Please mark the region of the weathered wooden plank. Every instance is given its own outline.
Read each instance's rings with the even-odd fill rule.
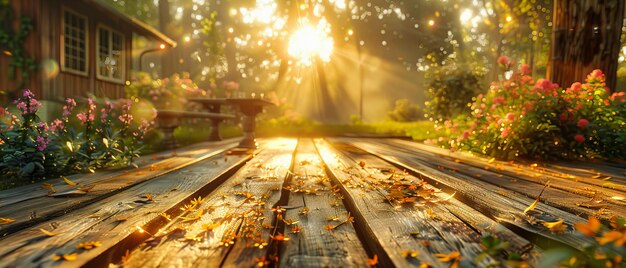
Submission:
[[[463,152],[453,152],[440,148],[426,145],[416,142],[394,139],[395,140],[383,141],[387,144],[395,144],[405,148],[413,148],[418,149],[423,152],[429,152],[436,155],[451,157],[455,159],[461,160],[465,163],[479,167],[492,166],[496,171],[517,175],[525,175],[532,178],[548,177],[566,182],[576,183],[578,189],[584,189],[588,187],[598,186],[604,188],[618,190],[626,193],[626,167],[621,169],[615,168],[602,168],[601,163],[596,167],[598,170],[589,169],[590,167],[584,161],[575,165],[587,167],[584,169],[563,169],[564,162],[560,165],[547,163],[530,163],[512,164],[508,162],[495,160],[490,163],[490,160],[467,153]],[[614,194],[624,196],[623,192]],[[578,184],[579,183],[589,184],[586,186]],[[596,187],[594,191],[599,191]],[[607,176],[611,179],[606,180]]]
[[[213,150],[219,146],[233,144],[239,139],[230,139],[218,142],[208,142],[191,145],[186,147],[173,150],[169,150],[139,157],[134,162],[141,168],[145,168],[151,165],[158,166],[165,166],[175,156],[188,157],[197,158]],[[48,191],[41,188],[41,183],[37,183],[13,188],[6,190],[0,191],[0,208],[9,205],[31,199],[46,196]],[[69,179],[80,184],[85,185],[96,184],[114,177],[142,170],[131,167],[120,168],[99,170],[95,173],[83,174],[76,174],[66,177]],[[56,179],[42,181],[49,183],[57,190],[61,191],[67,189],[67,185],[62,180]]]
[[[363,142],[354,142],[358,147],[411,172],[447,191],[456,191],[458,199],[489,217],[501,223],[530,240],[543,248],[565,245],[580,250],[586,244],[595,242],[588,238],[573,232],[573,224],[587,221],[582,218],[547,205],[540,202],[533,211],[529,212],[530,217],[522,212],[535,201],[518,193],[483,182],[461,174],[453,176],[427,166],[422,163],[415,154],[401,151],[396,149]],[[550,231],[542,225],[542,222],[554,222],[562,219],[568,229],[563,233],[557,234]]]
[[[7,236],[0,240],[2,247],[0,251],[0,266],[19,267],[48,266],[59,266],[74,267],[83,265],[107,267],[109,260],[123,253],[128,247],[138,244],[148,237],[139,231],[144,230],[149,233],[167,224],[167,217],[160,215],[164,212],[173,217],[181,213],[179,207],[193,198],[211,191],[235,169],[244,163],[250,156],[228,156],[218,154],[185,169],[169,173],[154,179],[137,184],[120,193],[59,217]],[[52,256],[78,253],[77,260],[69,262],[54,261]],[[77,244],[98,240],[102,245],[90,250],[77,249]],[[56,233],[56,235],[49,237],[40,230],[40,228]]]
[[[448,212],[458,218],[450,221],[456,224],[466,224],[481,235],[488,234],[494,235],[508,242],[511,248],[508,251],[529,257],[531,262],[536,262],[534,257],[538,255],[541,250],[535,248],[531,242],[509,230],[499,223],[483,215],[479,212],[454,198],[450,198],[447,202],[442,202],[430,207],[438,215],[444,215],[449,218]],[[348,143],[343,139],[329,139],[329,141],[334,147],[338,148],[356,162],[364,164],[366,169],[371,169],[375,172],[389,173],[390,172],[399,173],[392,164],[386,162]],[[450,195],[441,192],[432,194],[440,199],[445,199]],[[409,174],[404,173],[404,178],[414,181],[421,181],[421,180]],[[444,208],[445,212],[441,213]]]
[[[273,226],[274,214],[271,208],[279,200],[284,179],[288,175],[292,157],[297,142],[292,139],[273,139],[263,146],[263,150],[227,181],[206,197],[206,201],[185,213],[183,217],[175,218],[167,227],[163,228],[151,239],[134,251],[126,263],[124,267],[210,267],[221,266],[230,267],[253,266],[266,256],[273,229],[264,227]]]
[[[169,158],[161,160],[154,164],[147,164],[137,169],[121,171],[120,173],[114,173],[110,176],[82,177],[76,178],[75,182],[85,186],[95,186],[87,194],[71,197],[62,197],[56,198],[45,195],[49,191],[41,188],[32,190],[32,194],[27,194],[27,198],[13,197],[20,201],[7,201],[0,209],[0,217],[7,217],[17,220],[11,224],[5,225],[0,230],[0,235],[6,235],[64,214],[120,192],[129,187],[182,168],[220,153],[235,146],[236,142],[231,140],[206,148],[193,147],[178,154],[169,153]],[[57,192],[64,192],[72,188],[59,179],[56,188]],[[158,154],[154,159],[159,159],[162,154]],[[167,157],[167,154],[162,156]]]
[[[280,255],[280,267],[362,267],[367,266],[366,261],[368,257],[366,252],[358,238],[354,228],[351,224],[346,224],[332,231],[326,230],[324,226],[338,224],[338,220],[345,219],[348,213],[341,203],[340,194],[331,191],[330,179],[326,175],[320,158],[311,139],[301,139],[296,150],[297,154],[294,160],[294,167],[292,179],[286,190],[290,190],[288,206],[290,209],[285,212],[285,219],[296,219],[298,223],[287,227],[285,232],[290,233],[291,240],[283,245]]]
[[[360,160],[351,159],[348,151],[332,149],[325,141],[316,140],[316,145],[324,162],[328,168],[327,172],[333,175],[337,183],[345,192],[345,197],[348,208],[354,215],[356,228],[363,237],[361,241],[367,241],[368,245],[378,256],[382,266],[396,266],[400,267],[417,266],[423,263],[428,263],[435,267],[448,267],[451,263],[443,263],[438,261],[435,254],[449,254],[453,252],[458,252],[464,257],[460,260],[461,266],[485,265],[496,260],[489,257],[477,264],[473,263],[475,259],[482,251],[480,244],[481,236],[448,211],[441,203],[446,201],[433,199],[423,202],[416,197],[416,201],[410,201],[403,205],[390,201],[391,188],[396,185],[413,182],[412,186],[420,185],[422,181],[416,178],[408,178],[403,174],[394,173],[384,174],[379,169],[367,167],[367,163]],[[431,198],[430,189],[434,192],[439,190],[429,185],[424,185],[420,190],[425,192],[423,196]],[[413,257],[406,257],[407,252],[416,252]],[[369,156],[362,155],[363,159],[374,160]]]
[[[438,169],[450,175],[461,174],[489,183],[496,185],[502,188],[511,190],[534,199],[537,194],[543,190],[544,185],[539,183],[542,179],[545,184],[550,178],[529,178],[523,175],[511,176],[508,172],[501,173],[495,168],[486,169],[477,167],[458,160],[429,154],[417,149],[402,147],[384,142],[374,141],[369,141],[383,146],[391,146],[398,150],[413,154],[419,157],[418,161],[427,166]],[[622,201],[602,202],[598,203],[590,201],[591,197],[587,197],[584,195],[594,195],[594,191],[585,189],[577,190],[571,190],[576,188],[565,186],[572,191],[563,191],[559,184],[564,182],[557,181],[543,192],[542,199],[548,205],[562,209],[586,218],[592,215],[601,218],[608,219],[613,215],[626,217],[626,207],[616,203]],[[603,208],[602,213],[598,213],[600,208]],[[579,194],[583,192],[587,194]]]

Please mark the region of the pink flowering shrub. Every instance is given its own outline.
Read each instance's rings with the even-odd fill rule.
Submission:
[[[436,126],[436,130],[448,138],[442,137],[436,142],[445,147],[476,152],[486,155],[506,159],[521,157],[545,159],[617,158],[626,159],[626,97],[623,91],[613,93],[606,87],[604,75],[600,70],[594,70],[583,83],[575,83],[565,89],[546,79],[534,80],[529,74],[527,65],[522,65],[509,79],[492,83],[487,93],[479,95],[472,100],[470,115],[461,116],[452,121],[447,121]],[[510,64],[510,60],[502,58],[501,64]]]
[[[189,73],[175,74],[168,78],[158,79],[152,79],[148,73],[141,72],[136,74],[130,85],[126,86],[125,90],[129,99],[137,98],[149,101],[156,109],[190,110],[200,109],[201,105],[187,101],[187,98],[194,97],[208,96],[211,93],[201,89],[190,79]]]
[[[42,122],[36,114],[41,104],[29,90],[25,90],[20,98],[14,101],[19,115],[10,114],[6,108],[0,108],[0,176],[37,178],[47,176],[55,176],[84,171],[92,172],[98,168],[114,166],[133,165],[132,161],[138,154],[142,147],[142,137],[152,127],[154,118],[142,118],[141,122],[135,123],[131,111],[132,101],[124,99],[118,109],[113,102],[105,101],[99,110],[97,101],[91,98],[87,99],[84,104],[78,105],[74,99],[69,98],[64,102],[63,111],[60,118],[51,120],[51,122]]]

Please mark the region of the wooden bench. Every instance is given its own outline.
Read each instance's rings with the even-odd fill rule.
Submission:
[[[181,125],[181,119],[187,119],[191,118],[202,119],[210,119],[212,122],[212,127],[209,141],[217,141],[221,140],[219,133],[219,125],[223,120],[230,119],[234,119],[235,115],[216,113],[198,112],[174,110],[157,110],[157,127],[163,131],[164,135],[164,143],[167,149],[175,148],[178,146],[173,135],[174,129]]]

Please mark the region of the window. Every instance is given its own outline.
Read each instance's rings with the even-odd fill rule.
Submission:
[[[67,9],[63,9],[62,34],[62,44],[61,49],[62,70],[79,74],[87,75],[87,18]]]
[[[124,54],[123,56],[124,48],[124,37],[122,34],[104,26],[99,26],[97,39],[98,49],[98,57],[97,70],[98,78],[106,80],[110,80],[119,82],[123,82],[124,64]]]

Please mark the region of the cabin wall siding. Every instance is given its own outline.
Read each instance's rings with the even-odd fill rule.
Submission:
[[[112,18],[100,13],[95,9],[82,1],[72,0],[19,0],[21,1],[10,1],[16,18],[25,15],[33,18],[34,30],[29,35],[24,45],[29,54],[35,57],[38,64],[48,60],[60,65],[61,61],[62,20],[63,8],[69,9],[88,18],[88,42],[87,46],[88,52],[88,71],[86,76],[65,72],[58,66],[59,73],[52,78],[44,77],[40,68],[26,84],[35,94],[43,99],[61,101],[68,97],[86,97],[91,94],[100,97],[105,97],[113,99],[125,97],[124,82],[113,82],[101,80],[96,77],[97,51],[96,37],[98,24],[105,25],[120,32],[124,35],[125,49],[124,53],[125,67],[123,81],[129,80],[131,74],[132,60],[131,52],[132,46],[132,32],[127,25],[118,19]],[[5,77],[8,71],[8,56],[3,53],[0,58],[0,90],[14,91],[16,87],[14,82]],[[16,22],[14,28],[18,27]]]
[[[20,24],[19,19],[22,16],[27,16],[33,19],[33,29],[27,37],[23,45],[29,57],[35,57],[37,64],[39,61],[40,56],[38,51],[40,41],[37,34],[38,26],[38,17],[41,11],[40,0],[21,0],[19,1],[11,1],[14,19],[12,26],[14,31],[16,32]],[[0,51],[0,90],[13,93],[14,94],[20,94],[22,89],[29,89],[39,96],[41,96],[41,88],[39,84],[40,76],[38,71],[33,72],[29,81],[25,81],[23,88],[17,89],[18,83],[15,82],[20,80],[21,80],[21,73],[17,71],[15,81],[9,79],[9,68],[10,56],[4,53],[4,51]]]

